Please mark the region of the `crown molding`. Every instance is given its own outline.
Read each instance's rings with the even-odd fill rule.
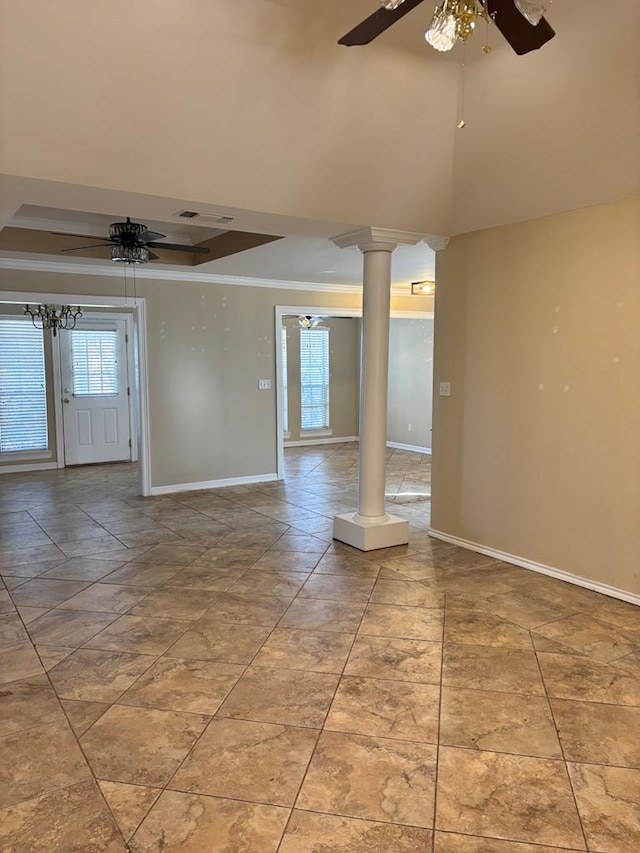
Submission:
[[[229,276],[178,270],[170,270],[137,266],[136,271],[137,280],[146,279],[165,281],[184,281],[205,284],[218,284],[275,289],[283,289],[350,294],[361,293],[362,285],[343,285],[324,283]],[[101,277],[123,277],[122,266],[113,267],[50,261],[39,261],[28,259],[0,258],[0,269],[55,273],[67,275],[87,275]],[[398,293],[405,293],[404,289]]]

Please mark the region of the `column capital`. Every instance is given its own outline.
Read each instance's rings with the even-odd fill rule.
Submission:
[[[450,241],[450,237],[438,235],[425,235],[423,238],[425,243],[434,251],[440,251],[446,249]]]
[[[392,251],[399,245],[415,245],[424,239],[424,234],[376,227],[368,227],[331,238],[332,242],[340,248],[357,247],[364,251],[378,250],[387,251]]]

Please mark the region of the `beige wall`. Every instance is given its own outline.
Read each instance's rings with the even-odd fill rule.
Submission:
[[[323,320],[322,326],[329,328],[330,418],[331,439],[358,436],[359,373],[360,323],[356,318],[334,318],[328,317]],[[289,421],[289,441],[305,440],[305,435],[300,433],[300,327],[297,318],[284,318],[283,324],[287,331]]]
[[[456,237],[438,258],[434,382],[451,381],[452,397],[434,398],[433,529],[625,590],[640,594],[640,296],[640,198]]]
[[[397,319],[390,320],[387,441],[431,449],[432,404],[433,388],[433,320]]]
[[[138,279],[138,294],[147,299],[150,429],[152,486],[161,486],[276,473],[275,358],[274,336],[275,306],[295,304],[349,308],[360,307],[360,295]],[[0,270],[0,290],[119,296],[123,294],[123,278],[20,271]],[[415,310],[410,297],[395,297],[391,303],[396,310]],[[271,379],[274,391],[258,391],[258,379]]]

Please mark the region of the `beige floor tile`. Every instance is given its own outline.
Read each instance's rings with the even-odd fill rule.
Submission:
[[[438,734],[438,711],[440,688],[435,685],[346,676],[341,680],[324,727],[330,730],[421,742],[436,743]]]
[[[582,653],[563,644],[549,639],[540,635],[535,631],[530,631],[534,647],[537,651],[544,652],[549,652],[555,654],[578,656],[583,656]]]
[[[23,625],[22,621],[16,613],[9,613],[0,616],[0,650],[10,648],[19,643],[27,641],[29,636]]]
[[[126,840],[131,837],[161,793],[161,789],[106,781],[99,781],[99,786],[121,832]]]
[[[446,643],[454,643],[509,648],[530,650],[532,646],[529,631],[492,613],[472,610],[448,610],[446,618],[444,637]]]
[[[355,635],[334,633],[327,631],[308,631],[285,628],[276,628],[270,635],[254,660],[255,665],[279,669],[302,670],[340,674],[343,670],[353,642]]]
[[[554,698],[640,707],[640,677],[628,675],[625,670],[592,661],[584,657],[544,653],[538,655],[544,680],[549,696]]]
[[[365,609],[365,604],[350,602],[338,602],[313,599],[295,599],[279,623],[280,628],[293,628],[334,632],[341,633],[356,633]]]
[[[171,619],[124,615],[118,618],[115,622],[88,641],[85,646],[96,649],[127,652],[144,655],[159,655],[165,652],[185,631],[191,624],[190,622]]]
[[[53,606],[58,605],[66,601],[88,586],[87,582],[81,581],[53,580],[42,578],[37,578],[29,581],[12,592],[12,596],[16,605],[25,606]]]
[[[361,634],[386,637],[393,637],[441,642],[442,636],[443,616],[441,610],[433,608],[411,607],[397,605],[375,604],[368,604],[360,629]]]
[[[96,583],[64,602],[63,609],[70,610],[78,610],[98,612],[125,613],[135,604],[147,594],[147,590],[130,586],[120,585],[109,583]]]
[[[553,699],[551,703],[564,752],[567,761],[610,765],[640,769],[640,708]]]
[[[320,728],[323,724],[338,682],[337,676],[323,673],[282,670],[252,666],[245,673],[219,711],[217,716],[276,723],[284,725]]]
[[[565,604],[556,604],[542,599],[538,599],[530,592],[513,591],[483,599],[483,608],[501,617],[527,629],[531,629],[573,614],[571,608]]]
[[[128,563],[101,579],[103,583],[109,583],[148,588],[157,588],[172,579],[182,571],[183,567],[179,566],[150,563]]]
[[[294,810],[278,853],[342,853],[422,853],[431,850],[432,831],[409,826],[402,826],[365,820],[309,813]]]
[[[567,853],[567,848],[561,848],[527,844],[483,838],[447,833],[435,832],[435,840],[434,853]]]
[[[326,731],[321,735],[295,806],[300,809],[429,828],[433,827],[437,746]]]
[[[169,788],[182,791],[292,807],[318,737],[318,730],[231,719],[214,719],[171,781]]]
[[[0,737],[12,734],[38,726],[55,723],[64,723],[64,717],[56,696],[45,676],[41,675],[34,678],[12,682],[3,686],[0,692]]]
[[[270,633],[269,628],[210,621],[195,623],[167,652],[170,657],[217,661],[233,664],[249,664]]]
[[[173,659],[164,657],[159,660],[139,678],[136,682],[119,700],[123,704],[210,715],[215,713],[244,671],[244,666],[209,661]]]
[[[629,653],[640,650],[640,629],[634,635],[627,629],[615,627],[599,621],[589,614],[581,613],[538,628],[537,633],[552,640],[560,642],[582,653],[602,662],[608,662]]]
[[[544,690],[536,658],[534,652],[516,649],[454,644],[445,644],[443,664],[443,684],[448,686],[533,695],[543,695]]]
[[[633,677],[640,678],[640,652],[635,652],[615,660],[610,664],[617,670],[622,671]]]
[[[330,542],[307,535],[301,535],[294,533],[286,533],[279,537],[272,547],[273,551],[299,551],[309,553],[315,553],[322,555],[326,550]],[[294,520],[295,518],[295,507],[290,507],[294,512]]]
[[[443,687],[442,695],[440,743],[445,745],[550,758],[563,758],[547,698],[476,690]]]
[[[171,578],[170,587],[221,593],[230,589],[233,585],[248,569],[231,568],[223,569],[205,565],[203,566],[190,566]]]
[[[52,608],[46,607],[36,607],[26,606],[24,607],[17,607],[16,609],[20,617],[25,625],[29,625]]]
[[[72,700],[66,700],[62,699],[61,704],[75,734],[79,737],[86,732],[91,725],[111,706],[107,703]]]
[[[46,672],[49,672],[50,670],[75,651],[75,647],[50,646],[41,644],[37,646],[37,653]]]
[[[32,728],[24,732],[18,732],[0,739],[0,809],[53,789],[68,786],[91,777],[89,769],[66,721]]]
[[[133,683],[143,673],[154,663],[154,656],[82,648],[74,651],[49,671],[49,677],[59,697],[66,699],[109,703],[116,701]]]
[[[9,853],[92,853],[126,853],[125,844],[94,782],[86,781],[12,806],[0,812],[0,849]]]
[[[248,568],[254,565],[257,560],[262,556],[264,549],[260,548],[222,548],[214,547],[207,550],[193,562],[192,566],[209,566],[213,568]]]
[[[300,591],[299,598],[306,598],[365,603],[369,600],[374,584],[374,578],[355,578],[342,575],[314,575],[309,578]]]
[[[378,578],[370,601],[380,604],[404,605],[431,608],[441,608],[444,604],[444,595],[419,582],[413,581],[393,580]]]
[[[129,614],[156,617],[171,618],[181,620],[194,621],[200,618],[217,601],[219,594],[198,590],[175,588],[168,585],[150,592],[145,590],[145,597],[129,610]]]
[[[436,684],[440,683],[442,650],[441,644],[432,642],[394,638],[377,637],[358,635],[349,657],[344,673],[348,675]]]
[[[230,592],[235,593],[254,595],[261,595],[281,597],[292,599],[296,596],[307,579],[308,574],[304,573],[282,572],[252,572],[244,575],[236,581],[230,588]]]
[[[569,771],[588,845],[589,850],[605,853],[636,853],[640,847],[640,770],[584,764],[569,764]]]
[[[239,853],[243,851],[261,853],[276,853],[289,815],[289,810],[279,807],[254,804],[197,795],[166,791],[154,806],[130,842],[132,853],[214,853]]]
[[[56,609],[48,612],[30,624],[28,629],[31,639],[37,646],[42,645],[70,647],[79,647],[111,624],[118,617],[114,614],[79,611],[70,611],[62,609]]]
[[[380,570],[380,566],[376,563],[370,562],[354,554],[343,554],[327,553],[320,560],[315,567],[314,574],[342,575],[354,578],[370,578],[375,580],[379,574]]]
[[[208,717],[160,710],[117,705],[113,705],[91,727],[81,738],[80,742],[93,771],[99,779],[158,787],[166,784],[208,722]]]
[[[273,628],[277,623],[286,610],[290,603],[290,598],[251,595],[229,592],[219,594],[215,603],[203,621],[212,622],[218,621],[223,622]]]
[[[597,609],[593,611],[593,615],[602,621],[625,629],[640,630],[640,606],[632,603],[612,598],[603,598]]]
[[[6,588],[10,591],[16,589],[25,584],[31,579],[31,576],[11,576],[4,574],[6,575],[1,575],[4,584]]]
[[[145,563],[164,564],[172,566],[188,566],[206,551],[205,547],[193,546],[187,546],[171,543],[173,544],[157,544],[141,555],[135,558],[136,563]]]
[[[439,759],[437,801],[436,828],[440,830],[584,850],[584,842],[581,828],[564,762],[545,759],[441,747]]]
[[[267,551],[255,562],[252,568],[253,570],[274,571],[299,572],[310,572],[318,564],[321,555],[312,553],[276,551]]]
[[[15,608],[12,599],[7,590],[3,585],[0,589],[0,615],[14,612]]]

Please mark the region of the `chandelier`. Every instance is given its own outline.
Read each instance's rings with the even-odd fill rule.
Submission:
[[[111,261],[122,262],[129,264],[143,264],[149,261],[150,257],[149,251],[145,246],[132,243],[124,243],[124,244],[113,246],[111,250]]]
[[[322,321],[323,317],[319,316],[303,315],[298,316],[298,321],[301,328],[306,329],[313,329],[317,327]]]
[[[492,14],[490,10],[490,0],[444,0],[436,8],[430,25],[424,36],[427,42],[438,51],[450,51],[459,40],[464,44],[472,34],[479,19],[483,19],[488,24],[492,22]],[[538,24],[551,4],[552,0],[514,0],[515,6],[528,22],[534,26]],[[406,0],[382,0],[382,6],[389,10],[397,9]],[[486,54],[492,49],[486,43],[483,49]]]
[[[58,329],[69,330],[74,329],[78,318],[82,316],[82,312],[79,306],[74,308],[70,306],[58,306],[45,304],[34,307],[26,305],[24,310],[24,314],[30,316],[34,327],[41,330],[51,330],[54,338],[57,334]]]

